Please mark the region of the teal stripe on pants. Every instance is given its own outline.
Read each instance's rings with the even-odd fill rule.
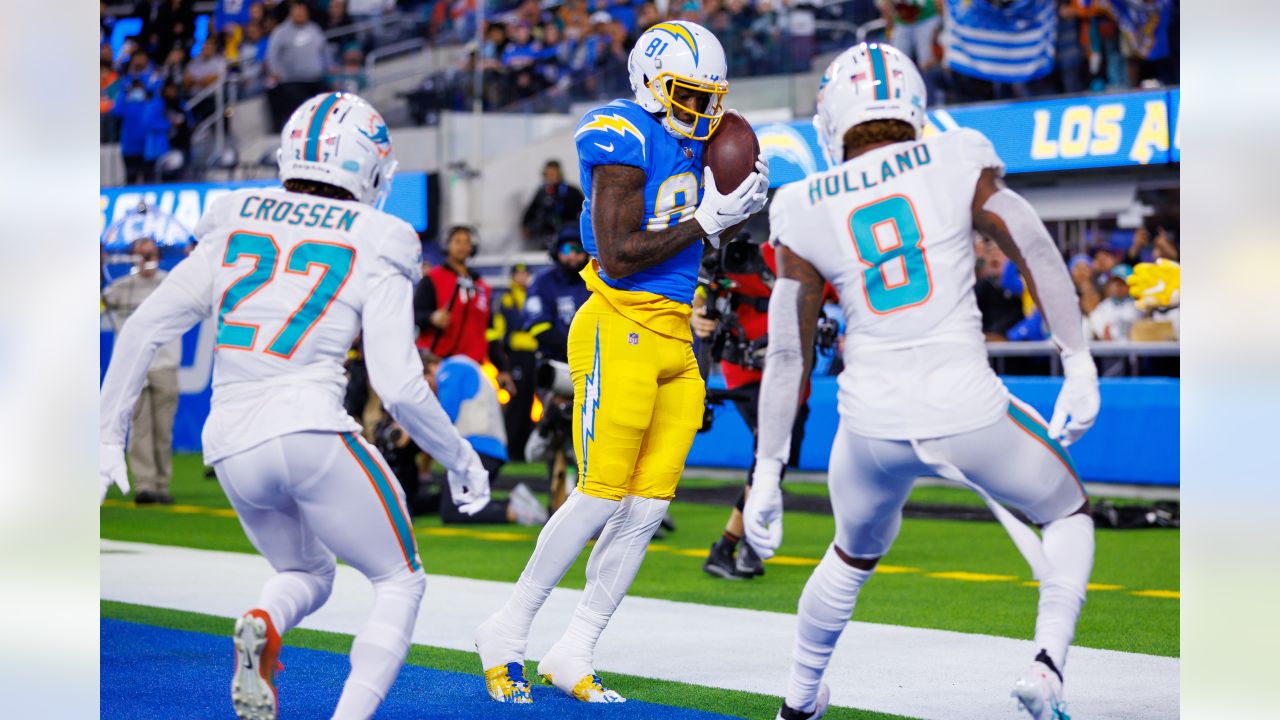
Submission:
[[[1050,451],[1054,453],[1067,468],[1076,481],[1080,485],[1080,476],[1070,455],[1061,444],[1049,436],[1047,429],[1015,403],[1010,402],[1008,406],[1008,413],[1015,422],[1042,442]],[[1081,483],[1081,489],[1087,494]]]
[[[413,571],[417,571],[420,566],[417,560],[411,527],[400,506],[396,495],[389,479],[365,448],[351,433],[342,433],[341,437],[361,465],[374,481],[375,487],[390,514],[397,537]]]

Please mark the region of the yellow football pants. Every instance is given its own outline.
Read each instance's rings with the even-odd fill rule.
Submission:
[[[617,312],[610,304],[593,294],[573,318],[568,339],[568,360],[574,385],[573,437],[579,462],[579,492],[598,498],[619,500],[628,495],[667,500],[673,499],[693,439],[702,422],[705,387],[690,343],[653,332]]]

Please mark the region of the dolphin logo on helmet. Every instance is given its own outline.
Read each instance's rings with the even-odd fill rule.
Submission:
[[[333,92],[314,96],[297,108],[281,132],[281,146],[277,156],[281,180],[299,179],[325,183],[347,190],[357,201],[380,208],[387,197],[397,164],[392,152],[391,138],[383,117],[368,103],[356,94]]]
[[[665,113],[662,123],[671,134],[697,140],[706,140],[713,134],[724,114],[722,99],[728,90],[727,63],[723,48],[713,34],[700,25],[684,21],[669,21],[656,24],[641,34],[630,54],[628,64],[631,85],[637,103],[649,113]],[[689,107],[676,101],[673,96],[677,87],[708,95],[708,100],[704,108]],[[676,114],[676,110],[693,116],[693,122],[682,121]]]

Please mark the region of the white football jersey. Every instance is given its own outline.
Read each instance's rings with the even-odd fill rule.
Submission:
[[[970,431],[995,422],[1006,410],[1009,394],[988,363],[974,291],[975,261],[971,209],[975,186],[983,168],[1004,169],[990,142],[977,131],[962,128],[917,141],[896,144],[873,150],[823,172],[781,188],[770,203],[771,241],[783,245],[813,265],[836,288],[847,324],[844,352],[845,368],[838,379],[840,415],[853,431],[867,437],[891,439],[929,438]]]
[[[346,380],[343,363],[361,328],[361,316],[368,288],[385,274],[402,274],[416,282],[420,276],[421,243],[411,225],[362,203],[334,200],[275,188],[238,190],[214,200],[195,228],[198,245],[190,259],[206,262],[212,273],[212,291],[208,300],[217,328],[211,411],[203,431],[205,461],[211,463],[274,437],[300,431],[360,431],[360,426],[343,409]]]

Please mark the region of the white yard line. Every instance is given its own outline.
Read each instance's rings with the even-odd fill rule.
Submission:
[[[1030,642],[983,635],[853,622],[840,639],[827,676],[834,704],[924,718],[948,719],[1017,717],[1008,691],[1033,654]],[[598,670],[781,696],[785,690],[795,615],[631,597],[624,602],[599,643]],[[252,555],[102,540],[101,567],[103,599],[235,618],[251,606],[272,571],[263,558]],[[1085,648],[1074,648],[1070,654],[1068,693],[1073,718],[1175,719],[1179,713],[1179,659]],[[473,651],[472,629],[506,601],[512,584],[432,575],[412,641],[418,644]],[[339,565],[334,594],[324,608],[303,622],[302,627],[348,634],[358,631],[373,601],[369,584],[353,569]],[[532,627],[529,658],[536,659],[558,638],[582,592],[557,588]]]

